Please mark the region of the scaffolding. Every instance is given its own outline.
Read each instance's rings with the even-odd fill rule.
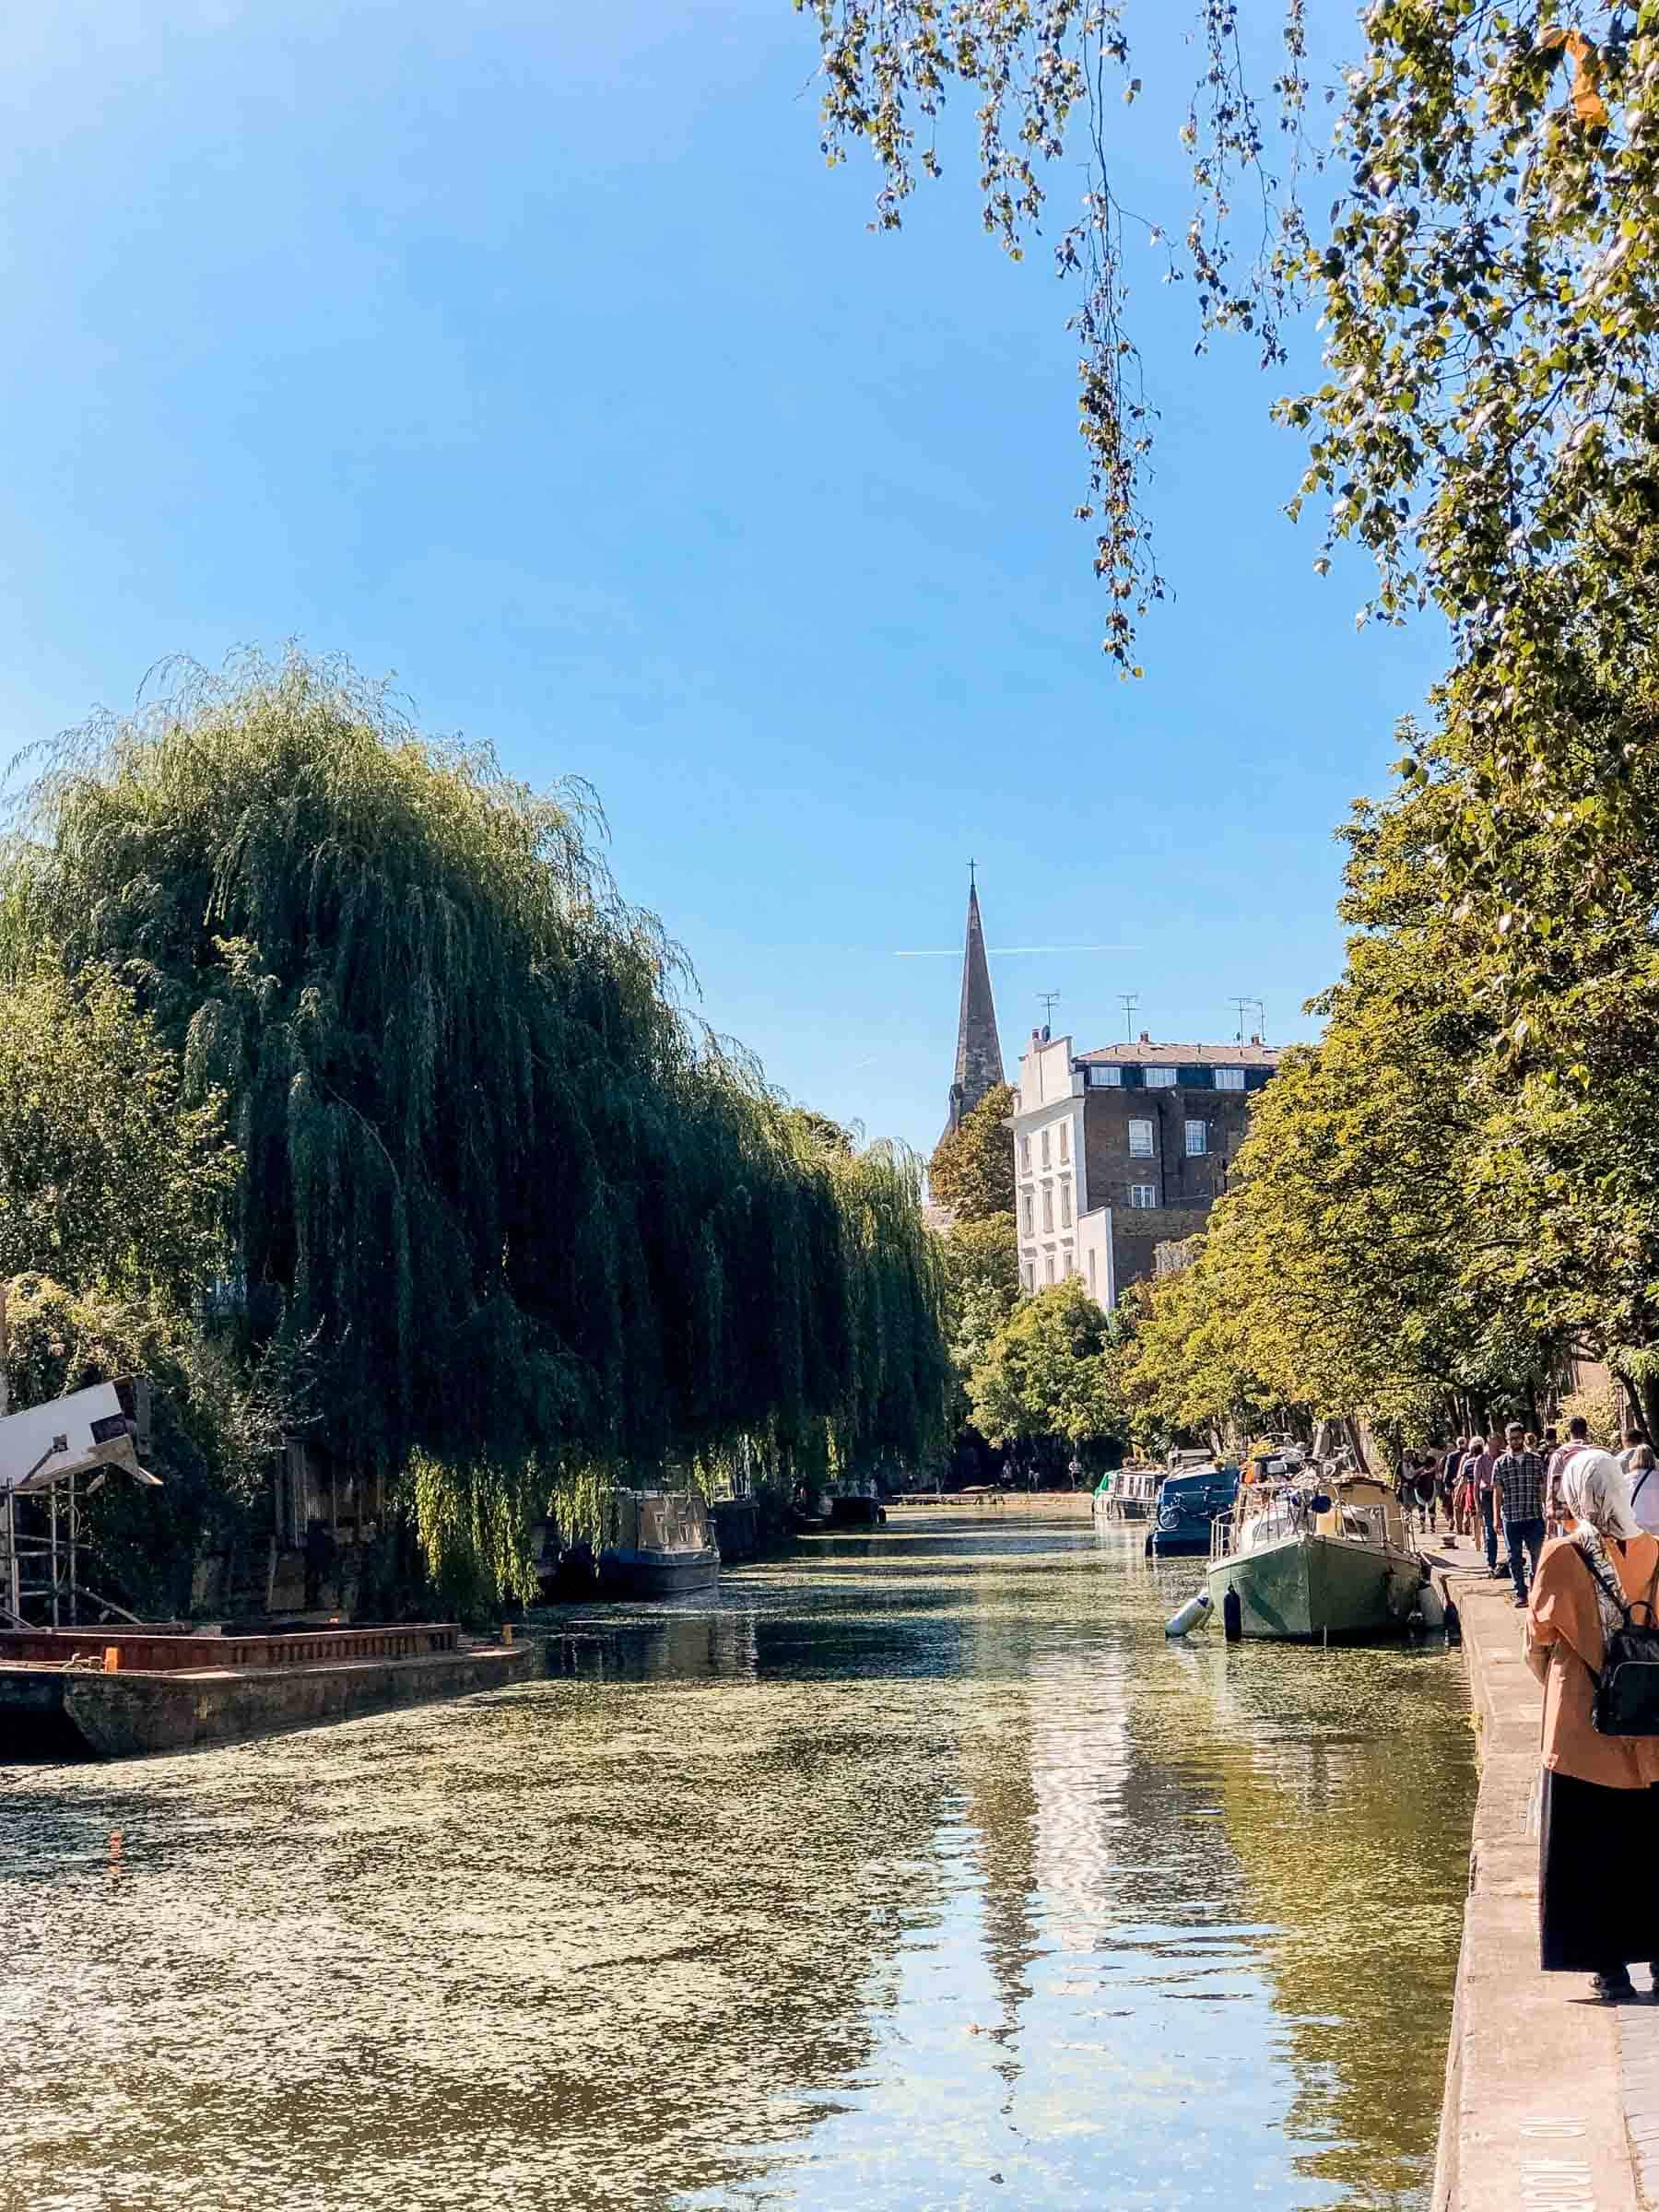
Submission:
[[[0,1418],[0,1617],[16,1628],[61,1628],[136,1617],[82,1581],[87,1503],[114,1470],[146,1486],[159,1487],[158,1478],[138,1464],[137,1443],[147,1425],[147,1390],[141,1382],[99,1384],[46,1404]]]

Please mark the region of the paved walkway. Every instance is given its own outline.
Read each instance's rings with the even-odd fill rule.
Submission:
[[[1588,1977],[1542,1974],[1537,1959],[1538,1745],[1541,1695],[1521,1655],[1521,1621],[1509,1581],[1490,1582],[1470,1541],[1435,1547],[1428,1552],[1441,1590],[1458,1608],[1480,1747],[1480,1783],[1473,1830],[1470,1895],[1461,1951],[1433,2212],[1659,2212],[1659,2004],[1609,2008],[1588,1997]]]

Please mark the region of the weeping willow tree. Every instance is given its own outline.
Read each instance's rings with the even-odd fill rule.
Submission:
[[[332,1449],[405,1481],[430,1555],[497,1583],[523,1579],[523,1534],[558,1485],[579,1488],[670,1460],[707,1465],[747,1446],[782,1473],[804,1455],[918,1454],[937,1434],[945,1373],[939,1274],[911,1162],[878,1147],[860,1153],[770,1094],[751,1063],[686,1017],[684,964],[654,920],[622,902],[605,866],[597,806],[581,784],[541,794],[505,775],[488,748],[422,735],[390,692],[346,665],[292,655],[276,664],[239,656],[221,676],[175,665],[167,694],[130,718],[100,717],[44,750],[8,841],[0,958],[112,967],[180,1054],[189,1096],[223,1095],[242,1160],[232,1243],[250,1344],[302,1343]]]

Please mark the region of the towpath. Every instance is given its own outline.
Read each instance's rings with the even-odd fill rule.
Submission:
[[[1607,2007],[1590,2000],[1587,1977],[1543,1974],[1538,1968],[1537,1906],[1539,1689],[1522,1659],[1522,1620],[1508,1581],[1489,1581],[1466,1540],[1430,1553],[1440,1587],[1458,1610],[1479,1741],[1480,1782],[1472,1841],[1470,1893],[1461,1953],[1434,2195],[1436,2212],[1659,2212],[1659,2003]]]

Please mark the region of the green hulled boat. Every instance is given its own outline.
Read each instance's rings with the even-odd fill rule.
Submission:
[[[1234,1523],[1220,1529],[1207,1580],[1212,1605],[1232,1635],[1307,1641],[1369,1640],[1404,1633],[1426,1578],[1421,1561],[1406,1543],[1394,1494],[1370,1477],[1343,1475],[1325,1477],[1298,1473],[1276,1489],[1241,1490]]]

